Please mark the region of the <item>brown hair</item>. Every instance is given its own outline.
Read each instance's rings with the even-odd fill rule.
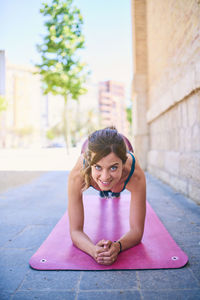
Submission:
[[[125,142],[121,134],[119,134],[115,127],[107,127],[107,128],[99,130],[96,131],[91,134],[88,139],[88,143],[86,151],[84,153],[84,163],[83,174],[85,181],[85,185],[84,190],[88,188],[90,185],[91,166],[95,164],[103,158],[112,152],[114,153],[121,159],[123,164],[126,162],[127,158],[127,150]],[[93,157],[92,158],[92,153],[94,153]]]

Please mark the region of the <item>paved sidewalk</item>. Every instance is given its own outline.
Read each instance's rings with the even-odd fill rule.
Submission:
[[[180,269],[158,270],[104,271],[37,271],[30,268],[28,264],[29,260],[59,220],[67,208],[67,195],[66,188],[68,172],[62,171],[53,171],[39,174],[37,178],[33,178],[31,182],[0,192],[0,300],[11,299],[17,300],[46,299],[60,300],[64,299],[68,300],[103,299],[141,299],[145,300],[166,299],[189,299],[193,300],[200,299],[200,207],[188,199],[177,193],[153,177],[147,174],[147,198],[153,208],[175,240],[189,257],[189,263],[185,267]],[[93,189],[87,193],[96,193]]]
[[[81,151],[80,146],[75,148],[70,148],[68,154],[66,148],[44,148],[28,149],[30,148],[24,149],[0,149],[0,171],[38,171],[67,170],[71,170],[75,163]]]

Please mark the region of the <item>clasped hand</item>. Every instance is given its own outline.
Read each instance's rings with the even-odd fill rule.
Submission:
[[[94,257],[97,263],[104,265],[109,265],[113,264],[116,260],[118,256],[119,252],[119,248],[118,244],[113,242],[109,240],[100,240],[95,246],[95,252]]]

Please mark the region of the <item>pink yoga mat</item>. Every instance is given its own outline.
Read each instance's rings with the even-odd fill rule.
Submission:
[[[173,268],[178,268],[182,267],[187,263],[188,259],[187,255],[182,251],[172,238],[147,202],[147,212],[144,235],[141,243],[138,245],[121,253],[115,263],[109,266],[98,265],[91,257],[74,246],[72,243],[69,232],[69,227],[67,211],[41,246],[30,260],[30,266],[35,269],[42,270],[102,270],[125,269],[150,269]],[[101,199],[96,196],[84,196],[85,216],[85,231],[95,243],[102,239],[116,240],[129,230],[129,214],[130,194],[123,194],[120,199]]]

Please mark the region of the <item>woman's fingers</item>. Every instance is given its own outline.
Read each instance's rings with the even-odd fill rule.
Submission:
[[[101,240],[95,245],[106,248],[108,248],[112,245],[112,241],[108,240],[103,240],[105,239]]]
[[[104,246],[103,246],[105,250],[107,250],[111,247],[112,243],[112,241],[108,240],[106,242],[105,240]]]
[[[113,242],[110,247],[106,249],[104,247],[105,251],[100,251],[99,254],[100,257],[114,257],[116,256],[117,258],[118,254],[118,250]]]
[[[96,262],[103,265],[110,265],[115,262],[118,256],[118,249],[115,244],[112,241],[108,240],[101,240],[96,244],[95,257]]]
[[[95,247],[94,255],[93,256],[95,259],[95,261],[104,250],[104,248],[97,245]]]
[[[100,240],[96,245],[100,247],[103,247],[105,240]]]
[[[118,250],[115,246],[113,242],[111,246],[108,250],[109,251],[105,251],[98,253],[97,260],[98,263],[100,264],[109,265],[115,262],[118,256]]]
[[[115,262],[116,258],[117,257],[107,257],[103,256],[105,257],[98,257],[97,260],[98,263],[104,265],[110,265]]]

